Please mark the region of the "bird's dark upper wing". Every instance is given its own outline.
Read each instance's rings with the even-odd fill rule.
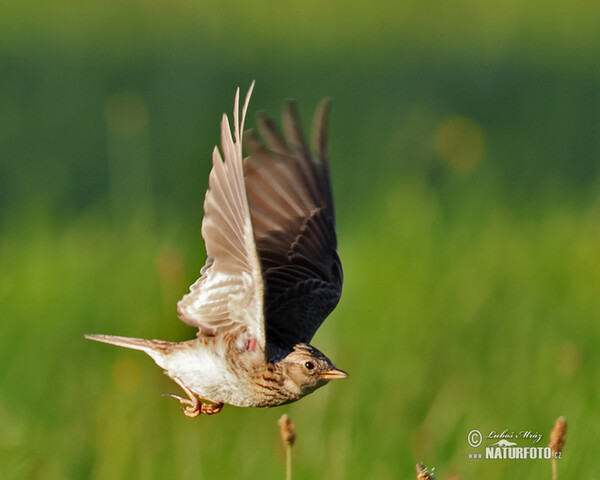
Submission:
[[[257,125],[265,144],[261,143],[253,132],[246,134],[246,145],[251,155],[244,160],[246,188],[254,236],[262,271],[265,290],[264,306],[266,327],[267,346],[288,350],[298,343],[308,343],[321,324],[338,303],[342,288],[342,267],[337,251],[334,209],[327,152],[327,124],[330,107],[330,99],[323,99],[315,112],[312,129],[313,154],[307,144],[302,131],[296,103],[290,100],[284,109],[282,119],[285,139],[280,133],[272,120],[263,114],[258,116]]]

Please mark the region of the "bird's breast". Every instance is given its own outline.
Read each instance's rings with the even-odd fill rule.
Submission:
[[[269,369],[263,352],[258,349],[243,351],[233,351],[220,345],[215,345],[208,342],[191,342],[183,345],[162,362],[163,367],[171,378],[177,377],[190,389],[201,398],[217,403],[224,403],[240,407],[261,406],[274,406],[290,401],[288,396],[281,394],[281,379],[273,371]]]

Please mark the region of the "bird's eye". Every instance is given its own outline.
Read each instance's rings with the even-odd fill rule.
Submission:
[[[306,361],[304,365],[308,370],[313,370],[315,367],[314,363],[310,361]]]

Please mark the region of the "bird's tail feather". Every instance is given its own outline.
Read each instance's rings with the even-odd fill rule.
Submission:
[[[151,356],[154,359],[167,351],[173,344],[172,342],[157,340],[152,340],[137,338],[118,336],[95,334],[85,334],[85,338],[96,341],[131,349],[139,350],[144,352]]]

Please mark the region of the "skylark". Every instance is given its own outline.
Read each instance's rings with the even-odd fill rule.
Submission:
[[[144,351],[183,389],[188,398],[171,395],[185,405],[184,412],[189,417],[220,412],[225,403],[241,407],[271,407],[295,401],[334,379],[347,378],[348,374],[336,368],[328,358],[309,343],[321,324],[338,303],[342,288],[342,266],[338,256],[334,211],[327,152],[327,124],[331,104],[327,98],[317,106],[312,127],[312,153],[303,135],[296,103],[288,102],[281,117],[285,138],[268,116],[258,115],[257,125],[265,144],[250,130],[244,140],[249,156],[242,156],[242,133],[253,83],[246,96],[239,119],[239,88],[235,95],[233,136],[226,114],[221,123],[222,156],[216,146],[213,152],[213,165],[205,198],[202,231],[208,258],[200,272],[201,276],[178,303],[179,319],[198,329],[197,338],[179,343],[104,335],[85,335],[89,339]]]

